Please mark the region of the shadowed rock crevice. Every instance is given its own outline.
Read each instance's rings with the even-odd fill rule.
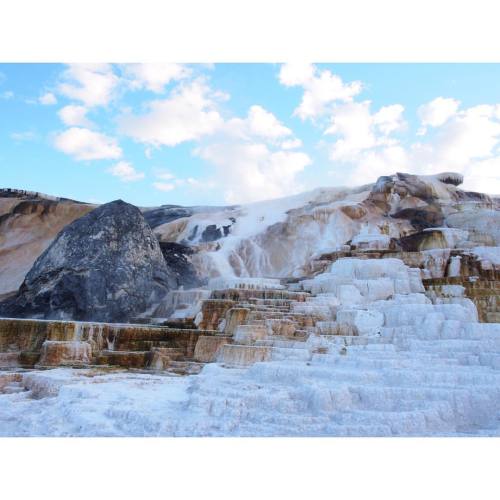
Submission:
[[[201,285],[205,282],[198,275],[195,268],[190,260],[190,256],[196,252],[191,247],[181,244],[173,242],[160,242],[160,247],[168,267],[172,272],[175,278],[177,287],[193,288]]]
[[[101,206],[64,228],[50,246],[37,260],[27,275],[16,296],[0,304],[0,312],[2,316],[123,322],[142,312],[159,300],[172,288],[177,286],[175,277],[164,259],[158,242],[138,208],[118,200]]]

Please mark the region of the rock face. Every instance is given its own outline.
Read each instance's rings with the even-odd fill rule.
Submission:
[[[124,322],[141,313],[158,301],[175,285],[175,280],[164,259],[157,240],[138,208],[119,200],[101,206],[67,226],[44,253],[37,260],[27,275],[16,296],[0,304],[0,316],[84,320],[114,322]]]

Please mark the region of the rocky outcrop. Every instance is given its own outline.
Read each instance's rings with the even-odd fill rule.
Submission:
[[[12,317],[30,317],[35,318],[85,320],[113,322],[124,322],[141,313],[158,301],[172,288],[176,286],[175,280],[164,259],[158,242],[138,208],[119,200],[101,206],[68,226],[60,233],[51,245],[37,260],[27,275],[16,296],[0,304],[0,315]]]

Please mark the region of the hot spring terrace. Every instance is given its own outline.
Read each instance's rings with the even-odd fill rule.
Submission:
[[[333,335],[345,345],[368,342],[365,333],[353,319],[346,319],[342,308],[370,308],[370,302],[377,299],[390,299],[396,290],[384,272],[386,259],[394,256],[390,253],[372,260],[355,258],[362,268],[379,262],[381,276],[373,276],[361,286],[361,280],[352,278],[333,279],[334,288],[323,285],[322,275],[309,280],[240,278],[211,280],[211,289],[178,290],[171,293],[155,312],[166,317],[137,318],[137,324],[127,324],[0,318],[0,369],[107,366],[135,369],[166,370],[181,374],[198,373],[206,362],[219,361],[229,366],[248,365],[271,358],[272,346],[276,355],[280,348],[279,343],[296,342],[305,343],[311,335]],[[498,272],[475,276],[428,278],[421,281],[416,275],[419,271],[415,268],[411,279],[417,282],[415,291],[422,292],[434,302],[458,302],[469,299],[475,304],[479,322],[497,322],[499,317],[499,289]],[[392,260],[402,267],[400,271],[410,276],[411,269],[402,262],[415,265],[415,255],[404,253],[404,259]],[[323,257],[323,268],[352,259],[340,254]],[[355,283],[363,295],[375,286],[381,289],[360,305],[359,292],[351,283]],[[463,298],[452,296],[460,290]],[[389,286],[386,294],[383,286]]]
[[[57,427],[57,435],[91,435],[262,436],[317,435],[340,436],[439,435],[497,435],[500,431],[500,324],[483,322],[495,319],[497,290],[494,280],[452,277],[430,278],[423,283],[420,270],[395,259],[333,259],[325,272],[306,280],[265,280],[262,284],[251,280],[215,283],[212,290],[177,290],[157,309],[159,315],[148,320],[165,323],[128,325],[12,319],[0,319],[0,359],[5,371],[0,376],[0,394],[21,398],[52,397],[60,411],[86,404],[81,394],[102,398],[98,376],[86,377],[90,367],[95,373],[120,371],[121,385],[113,385],[109,407],[103,399],[84,423],[86,412],[74,410],[75,423],[65,420],[63,429]],[[92,418],[96,411],[107,419],[110,429],[95,428]],[[59,388],[47,381],[58,377],[69,388],[58,397]],[[474,294],[486,303],[483,316],[474,303]],[[155,405],[148,414],[143,406],[162,400],[161,412]],[[174,385],[182,394],[182,404],[169,392]],[[38,370],[62,366],[80,368],[76,370]],[[36,411],[25,425],[28,433],[34,418],[38,423]],[[122,399],[137,409],[135,413],[118,401]],[[138,376],[147,377],[147,382],[134,386]],[[81,373],[86,385],[78,382],[76,373]],[[172,377],[167,375],[197,375],[190,377]],[[45,406],[49,417],[52,406]]]
[[[61,321],[18,319],[0,319],[0,368],[46,368],[60,366],[81,367],[98,365],[118,366],[128,368],[139,368],[164,369],[168,365],[180,369],[188,367],[185,361],[192,361],[192,368],[196,370],[195,347],[200,337],[220,336],[219,332],[210,330],[176,329],[162,326]]]

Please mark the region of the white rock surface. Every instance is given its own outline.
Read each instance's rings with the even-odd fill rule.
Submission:
[[[344,304],[332,293],[311,298],[313,307],[326,307],[320,311],[329,318],[319,322],[305,342],[270,337],[249,339],[255,344],[224,346],[219,363],[209,364],[197,376],[177,377],[120,372],[104,374],[98,371],[61,369],[21,373],[17,391],[11,382],[0,398],[0,435],[103,436],[481,436],[500,436],[500,324],[482,324],[463,301],[460,289],[451,287],[444,303],[434,303],[420,291],[421,285],[410,279],[412,271],[402,264],[344,259],[332,266],[332,277],[365,280],[388,278],[399,291],[389,298],[367,302],[365,293],[362,304]],[[360,335],[339,335],[339,325],[355,326]],[[304,284],[311,288],[313,279]]]

